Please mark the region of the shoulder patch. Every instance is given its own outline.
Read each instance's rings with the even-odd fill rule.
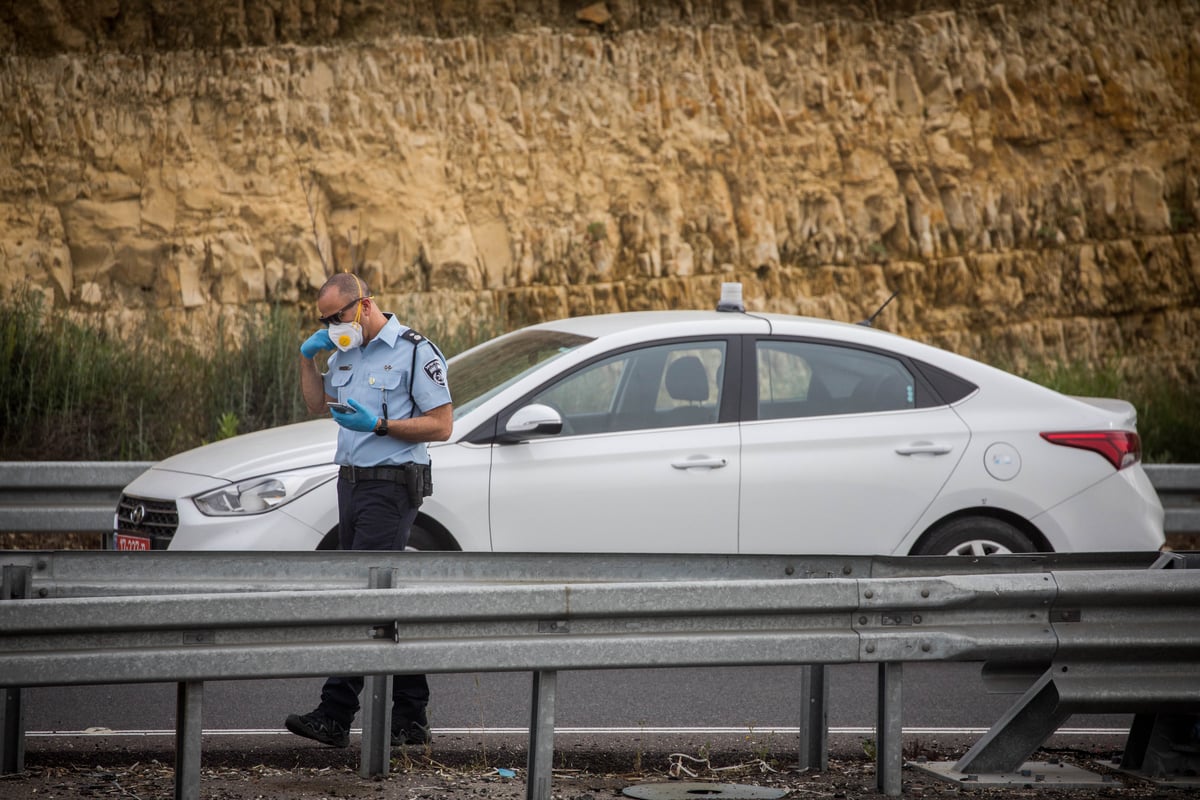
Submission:
[[[442,387],[446,387],[446,376],[441,362],[436,358],[430,360],[424,364],[423,370],[434,383]]]

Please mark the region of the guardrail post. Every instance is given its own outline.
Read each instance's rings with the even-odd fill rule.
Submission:
[[[1023,695],[985,735],[980,738],[954,766],[955,770],[963,773],[994,774],[1017,771],[1028,757],[1062,724],[1070,717],[1071,712],[1060,709],[1058,690],[1054,683],[1054,667],[1047,669]]]
[[[1135,715],[1123,752],[1120,769],[1149,778],[1195,776],[1200,769],[1200,754],[1193,743],[1200,734],[1200,713],[1188,713],[1185,709],[1176,712],[1166,711],[1141,712]]]
[[[800,735],[798,765],[800,769],[810,769],[823,772],[828,769],[828,727],[827,722],[828,688],[826,665],[806,665],[802,667],[801,684],[801,694]]]
[[[902,727],[902,690],[903,664],[898,662],[884,662],[879,665],[878,678],[878,694],[876,760],[877,788],[887,796],[900,796],[902,791],[901,773],[903,764]]]
[[[553,756],[556,688],[557,671],[552,670],[533,672],[533,684],[529,750],[528,754],[526,796],[527,800],[550,800]]]
[[[0,775],[24,772],[25,743],[23,689],[17,687],[4,689],[3,703],[0,711]],[[30,598],[32,590],[32,567],[8,564],[4,565],[0,577],[0,601]]]
[[[387,775],[390,764],[392,684],[392,675],[371,675],[365,677],[362,698],[363,717],[361,751],[360,776],[364,778]],[[368,589],[393,589],[395,568],[369,567]]]
[[[175,759],[175,800],[199,800],[201,757],[203,681],[184,681],[177,684],[177,709]]]

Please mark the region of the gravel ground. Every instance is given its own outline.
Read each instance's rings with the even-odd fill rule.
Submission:
[[[361,778],[358,773],[359,753],[357,736],[349,749],[324,748],[286,736],[204,737],[200,797],[209,800],[394,798],[408,800],[453,800],[459,798],[524,799],[526,751],[524,737],[437,737],[431,748],[394,749],[391,773],[379,779]],[[551,795],[564,800],[594,800],[623,797],[627,787],[674,788],[676,798],[736,796],[733,791],[750,785],[786,790],[789,798],[884,798],[875,788],[875,769],[869,741],[855,737],[832,737],[829,770],[820,774],[795,768],[794,737],[766,735],[690,741],[652,737],[605,744],[580,737],[557,737]],[[39,798],[129,798],[145,800],[174,796],[173,741],[163,736],[138,738],[97,736],[30,740],[24,773],[0,777],[0,800]],[[994,788],[978,784],[946,782],[908,765],[903,774],[904,797],[1061,800],[1098,797],[1179,800],[1196,797],[1197,788],[1165,787],[1115,770],[1112,749],[1067,747],[1040,750],[1034,760],[1076,765],[1110,780],[1092,788],[1061,788],[1045,782]],[[908,758],[954,761],[971,741],[907,741],[904,747]]]

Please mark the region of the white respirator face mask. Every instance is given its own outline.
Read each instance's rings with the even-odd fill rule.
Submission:
[[[361,326],[357,320],[349,323],[340,323],[329,325],[328,332],[331,340],[338,349],[343,352],[362,345],[363,339]]]
[[[356,306],[356,312],[354,320],[348,323],[340,322],[328,325],[328,333],[332,342],[339,351],[345,352],[363,344],[363,333],[361,324],[362,306],[361,301],[366,298],[362,291],[362,285],[359,284],[360,294],[359,301]]]

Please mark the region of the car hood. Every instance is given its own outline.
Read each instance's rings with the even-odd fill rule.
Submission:
[[[330,419],[320,419],[258,431],[219,441],[172,456],[154,465],[154,469],[235,481],[259,475],[308,466],[333,463],[336,448],[337,424]]]

